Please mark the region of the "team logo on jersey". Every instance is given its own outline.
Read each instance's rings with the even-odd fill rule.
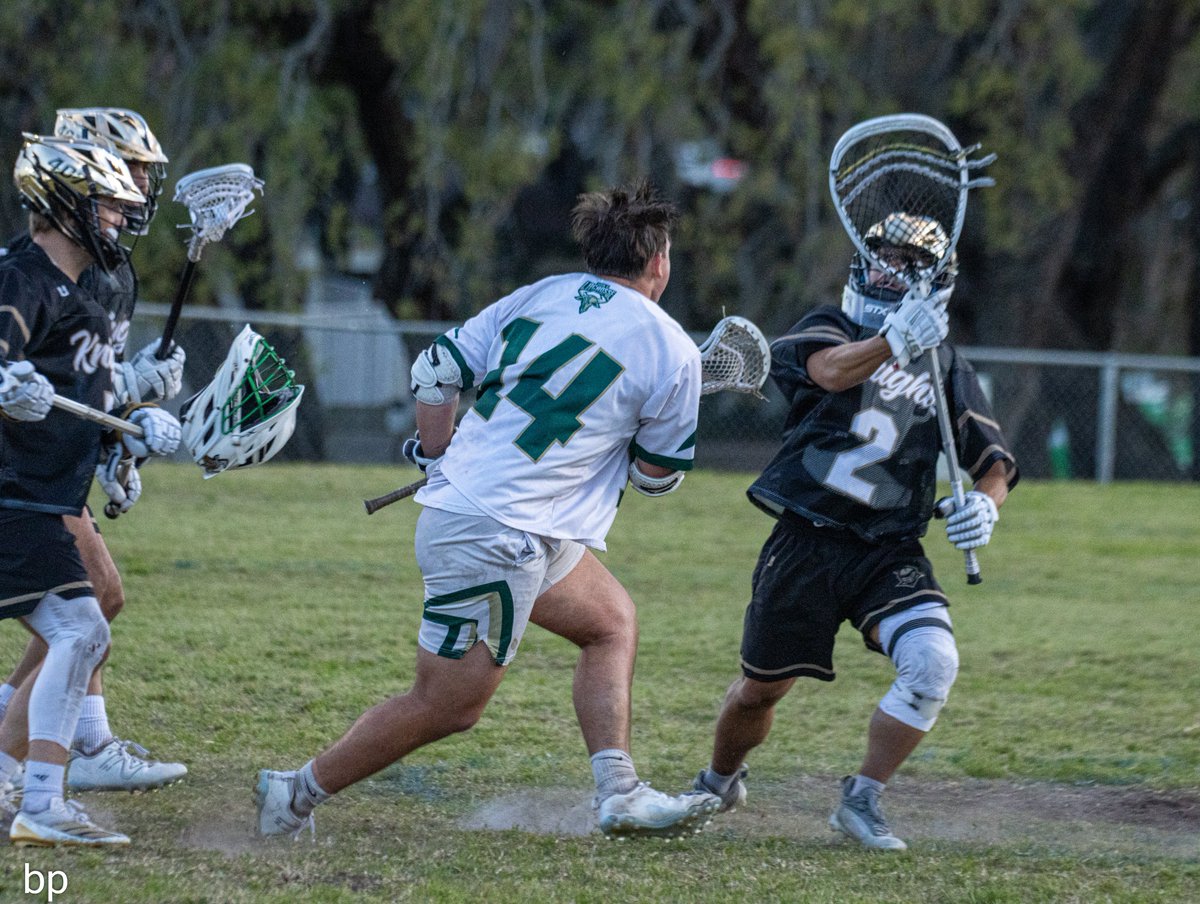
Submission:
[[[931,412],[935,410],[934,391],[930,374],[926,372],[916,374],[894,367],[891,362],[885,362],[870,376],[870,382],[878,387],[879,397],[884,401],[891,401],[903,397],[911,400],[915,406]]]
[[[919,583],[922,577],[922,572],[916,567],[911,565],[907,565],[893,573],[898,588],[915,588]]]
[[[70,342],[75,348],[73,367],[74,371],[92,375],[101,368],[111,370],[115,360],[112,344],[107,339],[87,330],[80,330],[71,335]]]
[[[599,309],[601,305],[611,300],[615,295],[615,288],[602,281],[586,281],[579,289],[575,297],[580,302],[579,313],[582,314],[591,308]]]

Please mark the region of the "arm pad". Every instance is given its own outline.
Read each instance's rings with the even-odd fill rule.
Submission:
[[[462,386],[462,374],[457,364],[449,353],[434,343],[418,356],[411,369],[411,389],[417,400],[428,405],[441,405],[451,400]],[[453,386],[453,390],[448,393],[443,390],[443,386]]]
[[[630,482],[637,491],[645,495],[655,497],[665,495],[675,490],[684,479],[685,471],[675,471],[662,478],[656,478],[645,475],[638,467],[636,459],[630,462],[628,472]]]

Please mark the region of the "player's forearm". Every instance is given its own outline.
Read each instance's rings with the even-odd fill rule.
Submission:
[[[427,457],[436,458],[444,453],[453,435],[458,404],[458,393],[455,393],[452,399],[440,405],[432,405],[416,401],[416,424],[420,437],[422,450]]]
[[[1005,461],[996,461],[986,473],[975,482],[973,488],[990,496],[998,508],[1002,506],[1008,494],[1007,469]]]
[[[810,379],[823,389],[830,392],[840,392],[864,382],[885,362],[893,356],[886,340],[878,335],[865,340],[822,349],[809,356],[806,366]]]

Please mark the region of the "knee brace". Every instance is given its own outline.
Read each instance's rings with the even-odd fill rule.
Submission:
[[[32,690],[29,707],[29,740],[48,740],[68,749],[91,674],[103,660],[110,641],[109,627],[95,597],[79,597],[69,600],[49,593],[24,620],[47,643],[48,652]]]
[[[890,655],[897,669],[896,679],[880,704],[880,709],[897,720],[921,731],[929,731],[936,721],[957,675],[959,660],[955,642],[948,624],[926,624],[903,633],[898,632]]]

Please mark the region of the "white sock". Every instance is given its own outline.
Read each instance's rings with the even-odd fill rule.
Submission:
[[[0,750],[0,786],[10,781],[21,767],[21,762],[13,757]]]
[[[55,797],[62,798],[64,794],[64,782],[65,766],[29,760],[26,764],[25,784],[21,807],[24,812],[37,813],[47,809]]]
[[[709,767],[705,770],[705,778],[703,784],[710,790],[718,795],[722,795],[726,793],[738,777],[740,769],[731,775],[726,776],[715,771],[710,763]]]
[[[296,815],[302,817],[309,815],[317,805],[329,799],[332,795],[325,791],[316,780],[313,770],[313,761],[311,760],[296,772],[293,784],[291,807]]]
[[[882,793],[887,784],[859,774],[854,776],[849,794],[854,795],[859,793],[865,788],[869,788],[874,790],[878,793]]]
[[[74,746],[81,748],[85,754],[92,754],[112,740],[113,736],[108,722],[104,698],[102,695],[90,694],[84,697],[80,714],[75,731]]]
[[[597,797],[602,799],[613,794],[623,794],[632,790],[638,785],[638,777],[631,756],[625,751],[613,748],[602,750],[593,755],[590,759],[597,791]]]
[[[4,715],[17,688],[8,683],[0,684],[0,720],[2,720]]]

